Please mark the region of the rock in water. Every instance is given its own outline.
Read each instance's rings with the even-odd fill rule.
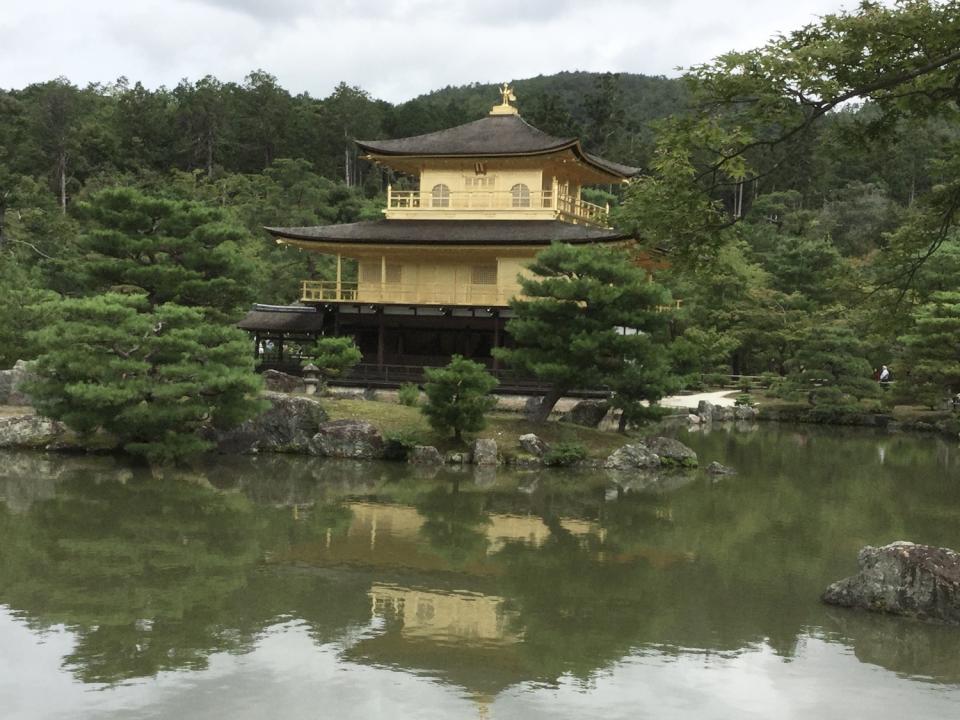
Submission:
[[[411,464],[432,465],[441,465],[445,461],[435,446],[426,446],[416,445],[411,448],[406,461]]]
[[[318,400],[306,397],[291,396],[277,392],[265,392],[262,396],[270,402],[271,407],[259,416],[248,420],[232,430],[216,432],[213,438],[216,443],[218,452],[225,453],[286,452],[293,453],[308,453],[310,439],[319,431],[322,423],[327,420],[327,414]]]
[[[542,457],[549,449],[547,443],[533,433],[529,433],[520,436],[518,439],[519,444],[524,451],[536,457]]]
[[[707,473],[714,475],[731,475],[736,474],[737,471],[733,468],[722,464],[716,461],[710,463],[707,469]]]
[[[694,468],[698,466],[698,458],[696,452],[676,439],[667,437],[651,437],[646,439],[645,444],[650,451],[659,456],[662,465],[667,466]]]
[[[865,546],[858,555],[859,573],[828,586],[822,597],[823,602],[831,604],[960,624],[960,554],[949,549],[900,541],[881,547]]]
[[[661,465],[661,458],[642,443],[624,445],[610,455],[604,463],[604,468],[622,471],[655,468]]]
[[[579,402],[562,417],[561,421],[571,423],[582,426],[595,428],[599,426],[610,409],[609,401],[601,400],[586,399]]]
[[[314,454],[329,457],[360,459],[378,459],[383,457],[385,446],[384,440],[378,429],[370,423],[365,421],[345,419],[322,423],[310,442],[310,451]]]
[[[491,439],[477,439],[474,443],[472,455],[474,464],[479,465],[496,465],[498,462],[498,447],[496,441]]]

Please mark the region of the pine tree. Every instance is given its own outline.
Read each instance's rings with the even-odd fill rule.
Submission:
[[[431,426],[438,431],[452,430],[456,439],[461,440],[463,431],[476,432],[485,426],[484,414],[495,406],[497,400],[489,394],[498,383],[481,364],[455,354],[448,365],[442,368],[426,369],[424,391],[427,397],[426,403],[421,409]]]
[[[506,326],[516,344],[515,348],[495,350],[496,354],[517,369],[531,373],[551,386],[539,408],[537,421],[545,421],[558,399],[572,389],[610,386],[616,392],[615,405],[633,409],[640,400],[656,401],[673,384],[666,345],[667,314],[659,311],[669,298],[663,287],[649,280],[644,270],[634,265],[624,252],[599,247],[555,244],[539,254],[530,266],[531,276],[521,278],[522,296],[510,303],[515,315]]]
[[[147,195],[135,189],[118,187],[97,192],[88,202],[79,203],[78,214],[89,223],[90,229],[80,238],[81,260],[60,269],[83,290],[97,292],[124,290],[144,293],[151,307],[170,302],[185,306],[202,308],[209,318],[222,320],[233,316],[249,299],[256,265],[243,249],[249,235],[242,227],[231,223],[223,211],[192,202],[183,202]]]
[[[905,348],[902,358],[898,394],[905,399],[919,400],[933,409],[947,398],[960,393],[960,292],[934,292],[929,302],[920,307],[917,313],[913,332],[901,338]]]
[[[362,360],[362,355],[351,337],[326,337],[317,341],[315,346],[313,362],[319,367],[321,372],[326,379],[338,377]]]
[[[200,310],[168,303],[152,310],[145,296],[110,293],[89,298],[60,300],[52,304],[53,321],[33,336],[41,351],[36,367],[37,378],[29,389],[40,413],[62,421],[81,434],[104,430],[116,436],[125,450],[158,462],[180,461],[211,446],[198,433],[203,429],[233,427],[263,409],[263,403],[256,396],[260,388],[245,335],[237,329],[208,323]]]
[[[840,323],[828,324],[824,323],[804,328],[794,340],[795,348],[791,359],[788,363],[788,374],[784,389],[788,393],[804,392],[812,405],[840,405],[865,398],[876,397],[879,393],[878,384],[872,380],[871,369],[863,343],[848,326]]]

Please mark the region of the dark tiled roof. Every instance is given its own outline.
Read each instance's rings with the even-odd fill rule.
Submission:
[[[283,306],[255,304],[245,317],[235,325],[241,329],[255,331],[275,331],[297,333],[319,332],[322,328],[323,314],[312,307],[300,306]]]
[[[639,173],[640,169],[609,161],[584,152],[576,138],[560,138],[549,135],[530,125],[517,115],[491,115],[478,120],[448,129],[422,135],[392,140],[356,140],[357,145],[366,152],[384,156],[445,157],[488,157],[544,154],[569,149],[586,162],[610,174],[620,177],[631,177]]]
[[[630,237],[628,233],[552,220],[379,220],[345,224],[309,227],[266,227],[267,231],[277,238],[336,243],[416,245],[548,245],[553,242],[562,242],[575,244],[616,241]]]

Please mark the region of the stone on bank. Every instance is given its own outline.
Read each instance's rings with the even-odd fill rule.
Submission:
[[[232,430],[215,432],[213,438],[219,453],[234,454],[268,452],[308,453],[311,440],[329,417],[318,400],[301,396],[293,396],[278,392],[267,391],[261,396],[270,403],[270,408],[256,417],[248,420]]]
[[[321,424],[317,432],[309,442],[310,453],[320,456],[355,459],[381,459],[384,455],[386,444],[379,430],[371,423],[360,420],[342,419]]]

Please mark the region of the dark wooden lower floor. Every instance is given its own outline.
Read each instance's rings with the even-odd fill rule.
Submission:
[[[352,337],[362,353],[362,362],[333,384],[373,387],[394,388],[408,382],[422,383],[425,368],[445,366],[455,353],[484,364],[499,381],[498,391],[512,393],[541,393],[547,388],[543,383],[502,367],[492,353],[493,348],[512,346],[512,341],[504,328],[511,314],[508,308],[454,308],[340,304],[317,307],[323,318],[312,334],[283,333],[275,329],[250,330],[254,337],[259,370],[276,369],[299,375],[301,363],[309,361],[311,344],[320,336]],[[604,391],[587,391],[579,394],[586,396],[604,395]]]

